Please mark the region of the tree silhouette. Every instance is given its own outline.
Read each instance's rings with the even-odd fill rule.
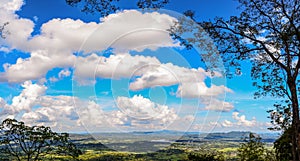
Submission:
[[[274,143],[274,147],[276,154],[276,156],[277,160],[284,161],[288,161],[292,159],[293,159],[292,156],[291,152],[292,148],[292,141],[291,137],[293,130],[292,132],[292,128],[288,128],[288,129],[284,131],[284,132]]]
[[[202,54],[203,59],[207,64],[209,69],[215,69],[219,62],[214,60],[218,52],[225,65],[227,76],[231,76],[233,72],[240,73],[240,65],[242,61],[247,61],[252,63],[251,75],[253,79],[253,84],[258,90],[254,93],[254,98],[258,98],[264,96],[270,96],[287,100],[274,104],[276,110],[270,111],[273,123],[279,123],[283,119],[282,124],[275,129],[285,129],[289,127],[290,119],[292,123],[293,160],[300,160],[299,109],[299,104],[300,82],[299,78],[300,60],[300,0],[272,0],[268,1],[254,0],[239,0],[241,12],[239,16],[231,16],[229,20],[218,17],[212,21],[202,22],[196,22],[203,28],[198,28],[194,25],[190,25],[189,20],[184,19],[180,22],[171,28],[171,34],[173,38],[181,40],[184,33],[193,31],[193,35],[189,37],[185,37],[181,44],[188,46],[196,46],[206,49],[206,53]],[[214,43],[205,43],[210,37]],[[195,21],[194,14],[189,14],[190,18]]]
[[[75,145],[69,140],[69,135],[66,133],[57,133],[52,131],[49,127],[39,126],[33,126],[31,127],[24,124],[24,122],[20,122],[14,119],[5,119],[0,126],[0,150],[2,154],[6,154],[8,156],[16,159],[20,161],[25,159],[29,161],[32,160],[39,160],[41,155],[50,154],[62,154],[71,156],[76,157],[82,152],[77,149]]]
[[[106,16],[110,14],[115,12],[121,8],[118,6],[118,2],[121,0],[66,0],[66,3],[72,6],[83,6],[82,9],[83,12],[89,13],[93,13],[97,12],[98,13],[102,16]],[[157,8],[161,8],[170,2],[168,1],[170,0],[137,0],[136,3],[137,7],[142,9],[149,8],[155,9]]]

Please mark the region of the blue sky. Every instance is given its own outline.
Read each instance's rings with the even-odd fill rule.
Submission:
[[[265,132],[270,125],[267,110],[271,109],[275,100],[271,98],[253,99],[255,88],[251,87],[252,82],[250,74],[251,65],[245,61],[242,65],[242,75],[229,79],[217,74],[214,78],[203,70],[205,63],[201,62],[198,48],[187,50],[179,46],[177,42],[171,39],[166,31],[181,15],[183,11],[190,9],[196,11],[196,20],[205,20],[212,19],[216,16],[228,17],[239,13],[236,1],[211,0],[187,1],[175,0],[166,6],[166,10],[144,13],[136,9],[135,4],[126,3],[121,1],[120,6],[126,9],[100,19],[99,15],[82,13],[79,8],[68,6],[61,0],[12,0],[5,0],[0,6],[0,23],[10,22],[6,30],[10,32],[6,39],[0,40],[0,103],[1,119],[12,117],[22,120],[29,124],[38,124],[50,126],[56,130],[76,132],[93,131],[97,132],[105,130],[109,131],[162,130],[167,129],[185,131],[220,131],[247,130]]]

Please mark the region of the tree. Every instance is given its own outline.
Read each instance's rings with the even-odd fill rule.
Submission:
[[[121,8],[117,5],[120,0],[66,0],[66,2],[68,5],[75,6],[79,5],[83,6],[82,9],[83,12],[90,13],[98,12],[101,16],[106,16],[110,14],[115,12]],[[136,3],[138,8],[144,9],[147,8],[161,8],[165,5],[169,3],[169,0],[137,0]]]
[[[270,113],[269,119],[270,117],[271,121],[272,125],[273,123],[273,127],[267,128],[270,130],[280,130],[284,132],[288,129],[290,129],[292,123],[292,119],[291,104],[289,100],[285,100],[278,103],[274,104],[275,109],[269,110],[270,111],[266,111]],[[290,134],[292,134],[291,132]]]
[[[215,61],[218,52],[225,64],[226,69],[225,74],[230,77],[233,71],[240,74],[240,67],[241,61],[250,61],[252,64],[251,74],[253,79],[253,85],[258,89],[253,98],[258,98],[264,96],[270,96],[280,98],[288,101],[284,109],[291,110],[291,114],[285,116],[291,117],[292,139],[292,150],[293,160],[300,160],[300,134],[299,106],[300,82],[299,78],[300,58],[300,0],[239,0],[241,13],[237,16],[231,16],[229,21],[217,16],[214,20],[203,22],[197,22],[194,17],[194,12],[185,12],[192,20],[196,21],[196,25],[189,23],[189,20],[183,19],[170,30],[173,38],[181,41],[181,44],[189,48],[197,46],[202,49],[205,49],[205,53],[201,55],[204,61],[209,63],[206,64],[208,70],[217,68],[219,61]],[[164,0],[145,0],[145,2],[151,2],[162,3]],[[206,43],[208,39],[212,39],[214,43]],[[185,34],[187,31],[194,34]],[[280,111],[273,111],[278,113]]]
[[[291,152],[292,148],[292,140],[290,136],[292,135],[292,128],[288,128],[290,129],[285,130],[283,134],[274,142],[274,147],[276,154],[276,156],[277,160],[284,161],[288,161],[293,159],[292,156]]]
[[[1,153],[5,154],[20,161],[25,159],[29,161],[32,160],[39,160],[41,155],[50,154],[61,154],[70,155],[76,157],[82,152],[77,149],[75,145],[69,140],[69,135],[66,133],[57,133],[52,131],[49,127],[39,126],[33,126],[31,127],[24,124],[24,122],[20,122],[14,119],[5,119],[0,126],[0,149]]]
[[[255,136],[255,134],[251,133],[249,134],[249,138],[245,138],[245,143],[241,143],[241,144],[238,150],[238,156],[241,161],[262,161],[273,160],[273,159],[269,152],[264,148],[264,144],[261,142],[261,138],[259,136]]]
[[[225,158],[223,154],[218,152],[210,151],[201,149],[201,152],[190,152],[188,155],[188,160],[193,161],[225,161]]]
[[[291,117],[292,126],[293,160],[300,160],[299,156],[300,152],[299,117],[299,104],[300,82],[299,78],[300,58],[300,0],[272,0],[268,1],[254,0],[239,0],[241,12],[239,16],[231,16],[229,20],[217,17],[213,21],[201,22],[196,23],[203,28],[198,28],[198,31],[194,32],[193,36],[184,38],[185,41],[181,41],[183,45],[190,46],[196,46],[207,49],[205,54],[202,54],[203,59],[210,63],[207,69],[215,69],[217,61],[212,60],[218,52],[226,65],[226,75],[231,75],[232,69],[239,72],[241,61],[250,61],[252,64],[251,74],[253,79],[253,85],[258,89],[253,98],[258,98],[264,96],[270,96],[279,98],[286,100],[286,104],[275,103],[273,106],[284,111],[275,111],[278,115],[273,115],[277,121],[284,119],[284,123],[281,128],[287,125]],[[176,26],[171,29],[171,35],[176,39],[180,39],[183,33],[194,31],[196,27],[186,22],[179,22]],[[213,39],[214,44],[204,43],[209,38]],[[191,19],[194,20],[194,15],[188,12]],[[202,34],[205,30],[209,36]],[[279,118],[283,115],[287,116],[284,118]]]

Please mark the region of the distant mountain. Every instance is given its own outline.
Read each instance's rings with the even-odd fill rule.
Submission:
[[[251,132],[245,131],[247,132],[243,131],[231,131],[233,132],[223,133],[212,133],[206,134],[208,135],[204,138],[206,139],[210,139],[225,138],[243,138],[248,137]]]
[[[82,134],[75,134],[71,135],[72,139],[80,141],[81,140],[93,140],[93,136],[104,138],[109,138],[111,137],[120,139],[121,138],[127,138],[125,137],[131,138],[131,139],[136,137],[143,138],[154,138],[159,140],[161,138],[165,139],[167,138],[171,139],[169,141],[183,142],[187,142],[194,141],[192,142],[214,141],[227,141],[240,142],[244,141],[245,138],[249,137],[250,131],[241,131],[221,132],[209,133],[191,132],[187,132],[168,130],[161,130],[159,131],[136,131],[124,133],[104,133]],[[258,135],[263,139],[260,141],[270,143],[275,141],[280,135],[277,133],[258,133]]]
[[[134,134],[148,135],[155,134],[153,135],[160,134],[166,134],[179,135],[183,135],[185,132],[170,130],[162,130],[158,131],[140,131],[128,132]]]
[[[233,132],[221,133],[211,133],[207,134],[204,138],[204,140],[215,140],[232,141],[243,141],[248,137],[251,132],[247,131],[231,131]],[[261,137],[261,141],[264,142],[274,142],[279,136],[279,134],[277,133],[257,133],[257,135]]]

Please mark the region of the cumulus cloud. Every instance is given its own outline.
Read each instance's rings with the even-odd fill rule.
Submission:
[[[23,89],[19,95],[12,98],[12,103],[8,104],[3,98],[0,98],[0,103],[1,119],[10,118],[16,118],[21,120],[30,125],[40,125],[49,126],[56,130],[63,131],[67,130],[78,131],[82,131],[86,129],[94,131],[100,130],[101,131],[117,130],[121,129],[128,130],[158,130],[171,128],[172,129],[184,129],[193,121],[194,117],[190,115],[179,117],[174,109],[164,105],[157,104],[148,99],[141,96],[135,96],[131,98],[125,97],[121,97],[117,98],[117,102],[118,108],[111,110],[106,110],[98,104],[92,101],[84,100],[76,97],[60,95],[55,96],[45,95],[46,86],[27,81],[22,86]],[[114,105],[108,105],[111,107]]]
[[[23,88],[20,94],[16,96],[12,97],[11,104],[9,104],[2,98],[0,98],[0,119],[10,118],[14,118],[23,113],[30,112],[45,92],[47,88],[46,86],[39,84],[34,84],[30,81],[26,81],[20,86]]]
[[[23,89],[21,93],[17,96],[13,97],[11,105],[8,105],[4,106],[4,111],[3,109],[2,114],[12,114],[12,115],[23,111],[28,112],[31,110],[31,109],[36,103],[40,98],[40,96],[44,94],[47,88],[46,86],[37,84],[32,84],[32,82],[30,81],[26,81],[21,85]]]
[[[241,114],[238,112],[234,112],[233,111],[232,116],[233,121],[230,121],[226,119],[223,121],[219,123],[216,122],[216,126],[221,127],[235,129],[233,128],[240,129],[249,129],[253,128],[254,130],[255,131],[259,129],[264,128],[266,129],[269,124],[267,123],[257,122],[255,118],[254,118],[251,120],[247,120],[245,115],[238,116]]]
[[[212,118],[204,118],[206,119],[205,123],[196,123],[191,126],[191,129],[198,130],[203,131],[201,132],[226,131],[231,131],[236,130],[260,132],[264,131],[271,126],[271,122],[263,122],[257,121],[254,116],[251,120],[247,119],[245,115],[242,115],[238,112],[233,112],[231,115],[231,119],[225,118],[227,119],[218,118],[214,118],[216,120],[220,120],[218,121],[211,120]]]
[[[0,45],[3,45],[10,46],[10,48],[15,48],[23,43],[27,42],[27,39],[31,36],[32,30],[33,32],[34,23],[28,19],[20,18],[17,14],[16,16],[15,12],[20,10],[22,5],[24,4],[23,0],[2,0],[0,6],[0,24],[2,25],[8,22],[9,24],[5,26],[5,31],[4,36],[7,38],[4,40],[0,40]]]
[[[232,114],[232,118],[237,121],[237,125],[246,126],[254,126],[256,122],[255,118],[254,118],[251,120],[247,120],[245,115],[238,116],[239,114],[239,112],[233,112]]]
[[[157,58],[153,57],[137,55],[133,56],[127,53],[123,53],[125,54],[111,55],[108,57],[100,56],[93,54],[85,57],[79,58],[76,64],[79,64],[75,68],[75,80],[86,83],[88,79],[96,77],[117,79],[124,78],[132,78],[129,84],[129,90],[140,90],[157,86],[164,86],[179,85],[176,94],[177,97],[186,98],[194,98],[201,99],[201,102],[206,105],[206,110],[210,110],[226,112],[230,111],[234,107],[232,103],[221,101],[217,99],[217,97],[228,92],[233,92],[232,90],[223,85],[218,86],[213,84],[209,87],[205,84],[204,80],[211,75],[202,68],[194,69],[196,68],[187,68],[178,66],[171,63],[161,63]]]
[[[120,105],[121,110],[118,109],[106,111],[98,104],[92,101],[85,101],[75,97],[76,107],[73,100],[74,98],[70,96],[43,96],[39,103],[41,107],[24,114],[21,119],[23,121],[29,124],[36,124],[50,126],[55,129],[63,128],[64,129],[74,130],[78,129],[81,130],[85,129],[96,132],[98,130],[102,131],[127,130],[157,130],[173,128],[174,129],[183,129],[194,120],[194,116],[189,116],[179,117],[174,110],[162,105],[156,104],[141,96],[136,96],[132,98],[120,97],[118,103],[124,103],[124,105]],[[134,112],[135,116],[130,113],[127,113],[129,109]],[[146,106],[137,106],[143,103],[146,103]],[[152,118],[144,118],[149,116]],[[123,110],[126,107],[127,111]],[[136,117],[137,114],[140,117]]]
[[[61,80],[61,78],[70,76],[71,74],[70,70],[66,69],[61,70],[58,74],[58,78],[60,78]]]
[[[6,64],[5,67],[5,73],[2,74],[2,77],[4,77],[10,82],[21,82],[29,80],[35,80],[41,78],[51,69],[58,67],[64,68],[65,67],[69,67],[73,65],[76,58],[74,55],[66,55],[63,53],[59,53],[57,52],[49,55],[49,52],[44,50],[41,50],[37,51],[31,52],[31,57],[23,59],[19,57],[16,63],[17,64]]]
[[[136,72],[142,76],[138,78],[135,81],[130,84],[130,89],[135,90],[139,90],[155,86],[168,86],[176,84],[183,84],[187,82],[193,82],[204,81],[205,78],[207,73],[205,72],[203,68],[194,69],[194,68],[191,69],[174,65],[171,63],[168,63],[164,64],[156,64],[150,65],[140,69],[141,70]]]
[[[168,86],[178,84],[197,82],[203,82],[206,77],[207,77],[208,73],[202,68],[197,69],[193,68],[191,69],[174,65],[171,63],[162,64],[157,58],[148,56],[136,55],[133,56],[127,53],[122,53],[124,54],[110,55],[109,57],[99,56],[96,54],[92,54],[88,56],[78,58],[76,63],[74,76],[80,78],[90,78],[92,77],[109,78],[115,79],[137,77],[130,84],[129,88],[132,90],[140,90],[156,86]],[[214,92],[216,91],[218,87],[213,86]]]
[[[234,124],[230,121],[226,120],[225,119],[223,123],[221,123],[222,126],[226,127],[230,127]]]
[[[75,124],[76,120],[79,118],[75,110],[74,105],[74,98],[70,96],[42,96],[40,100],[36,102],[36,105],[41,106],[35,110],[32,109],[31,111],[23,114],[21,120],[27,123],[32,124],[36,124],[50,126],[59,126],[57,125],[63,126],[60,124],[66,124],[66,126],[70,126]]]
[[[126,114],[131,117],[134,118],[145,120],[158,120],[162,124],[170,123],[175,120],[177,116],[175,110],[173,109],[169,109],[168,106],[164,105],[157,104],[153,102],[149,99],[142,97],[144,96],[138,95],[136,95],[131,98],[125,97],[118,97],[117,100],[117,104],[120,109]]]
[[[232,93],[233,91],[225,86],[224,85],[218,86],[214,85],[214,84],[209,87],[203,82],[186,82],[188,83],[183,82],[178,88],[176,95],[181,97],[192,98],[198,98],[204,96],[215,96],[228,92]]]
[[[16,11],[20,10],[21,6],[24,4],[23,0],[3,0],[0,5],[0,9],[5,11],[7,12],[14,13]]]
[[[1,73],[1,79],[11,82],[23,82],[29,80],[38,79],[44,76],[50,70],[54,68],[61,68],[72,67],[77,58],[73,53],[80,51],[86,54],[95,51],[103,51],[110,47],[117,53],[121,52],[127,52],[130,50],[136,50],[141,51],[147,48],[154,49],[158,47],[179,46],[172,39],[166,31],[177,19],[167,15],[155,12],[151,13],[144,13],[134,10],[128,10],[109,15],[108,17],[104,18],[98,23],[93,22],[87,23],[80,20],[66,19],[53,19],[47,22],[42,25],[40,34],[32,36],[34,22],[28,19],[21,18],[13,12],[20,9],[23,2],[19,0],[15,0],[12,2],[7,2],[1,7],[12,6],[5,10],[0,12],[0,23],[5,23],[5,21],[10,21],[6,28],[11,34],[7,35],[5,42],[0,42],[3,46],[5,44],[13,48],[30,53],[30,57],[25,59],[19,58],[15,64],[6,64],[5,73]],[[20,73],[29,73],[25,75]]]
[[[234,105],[232,103],[224,101],[222,101],[216,98],[212,97],[208,98],[206,97],[201,99],[203,104],[206,105],[205,108],[205,110],[219,111],[224,112],[228,112],[234,108]]]
[[[134,75],[134,71],[148,64],[158,64],[160,63],[158,59],[154,57],[135,55],[137,56],[132,56],[126,53],[124,54],[110,55],[108,58],[94,54],[84,57],[79,57],[76,62],[75,71],[74,76],[80,79],[97,77],[117,79],[122,78],[129,78]]]

